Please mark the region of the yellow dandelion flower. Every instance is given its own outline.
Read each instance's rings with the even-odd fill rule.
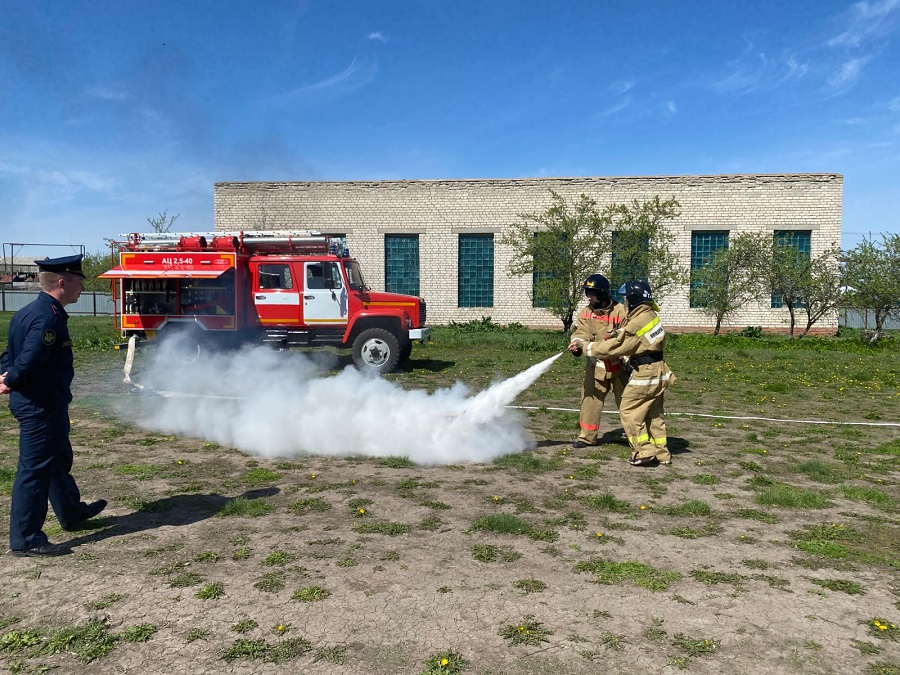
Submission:
[[[524,626],[521,626],[521,624],[518,628],[518,632],[524,632],[525,630]]]
[[[285,629],[284,625],[280,624],[276,627],[279,632],[283,632]]]
[[[366,512],[364,508],[360,508],[359,510],[359,514],[362,515],[364,515]]]
[[[449,664],[449,660],[447,658],[443,658],[441,661],[441,666],[445,666]]]
[[[647,508],[645,504],[644,506],[643,503],[640,507],[640,510],[645,510]]]
[[[499,501],[500,497],[498,496],[493,496],[493,500],[496,502],[497,501]]]
[[[178,465],[182,465],[184,464],[183,460],[178,460],[177,463]]]
[[[309,476],[313,479],[315,479],[317,476],[317,474],[313,473]]]
[[[570,480],[575,478],[574,477],[573,475],[569,475],[568,477]]]
[[[603,537],[603,533],[598,533],[600,532],[596,533],[596,535],[598,538],[602,538]]]
[[[879,630],[881,630],[883,631],[888,629],[888,626],[882,624],[878,626]]]

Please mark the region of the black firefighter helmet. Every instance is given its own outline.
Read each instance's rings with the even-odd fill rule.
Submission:
[[[619,294],[622,295],[627,302],[629,307],[635,307],[643,303],[652,304],[654,301],[651,289],[649,283],[643,280],[631,280],[622,285],[619,289]]]
[[[607,300],[610,296],[610,284],[607,278],[603,274],[591,274],[582,284],[582,288],[586,295],[589,293],[595,295],[600,300]]]

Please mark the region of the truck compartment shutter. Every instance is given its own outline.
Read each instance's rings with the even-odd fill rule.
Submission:
[[[233,268],[201,270],[155,270],[151,269],[143,270],[122,269],[121,265],[114,268],[98,276],[97,278],[111,279],[130,278],[153,279],[167,279],[178,278],[185,279],[189,278],[206,279],[212,279],[220,277],[223,274]]]

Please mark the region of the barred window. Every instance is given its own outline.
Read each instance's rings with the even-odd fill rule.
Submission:
[[[562,283],[566,277],[559,275],[559,258],[565,259],[567,252],[567,241],[565,235],[557,232],[534,232],[536,256],[533,261],[534,266],[532,282],[532,306],[536,308],[547,308],[550,304],[550,298],[547,292],[546,284],[558,279]]]
[[[385,253],[385,291],[417,296],[420,294],[419,237],[418,233],[410,235],[385,235],[384,249]]]
[[[808,261],[811,256],[811,230],[775,230],[773,234],[773,242],[776,247],[786,248],[790,247],[795,249],[799,254],[804,256]],[[771,308],[780,308],[784,306],[784,302],[783,297],[779,294],[773,294],[771,297]],[[798,303],[801,308],[805,303]]]
[[[612,295],[617,301],[622,302],[623,298],[617,291],[625,282],[636,279],[649,280],[648,260],[650,248],[650,239],[646,235],[625,231],[614,231],[612,235],[612,247],[610,280]]]
[[[696,298],[697,291],[700,282],[695,278],[694,271],[702,268],[708,265],[710,260],[717,251],[727,248],[729,233],[726,229],[721,231],[696,231],[691,234],[691,260],[690,307],[695,308],[701,306]]]
[[[490,234],[464,235],[459,236],[458,263],[458,307],[493,307],[494,268],[494,235]]]

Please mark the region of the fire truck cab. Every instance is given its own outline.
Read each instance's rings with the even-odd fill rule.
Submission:
[[[147,341],[178,332],[197,354],[209,347],[235,347],[248,342],[268,342],[280,348],[330,346],[352,348],[354,362],[359,368],[384,374],[410,357],[413,341],[428,342],[432,330],[426,326],[426,302],[419,297],[372,291],[366,284],[358,261],[352,258],[341,240],[314,231],[213,232],[209,233],[132,233],[112,245],[118,250],[119,264],[99,277],[111,279],[118,326],[126,338],[135,335]]]

